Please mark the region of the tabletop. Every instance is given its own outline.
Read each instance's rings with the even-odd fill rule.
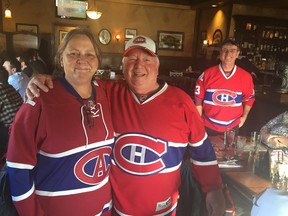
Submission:
[[[259,145],[256,146],[251,143],[248,137],[243,137],[239,136],[237,140],[238,145],[238,149],[232,146],[225,149],[223,137],[219,136],[209,137],[215,151],[219,166],[221,172],[225,183],[232,187],[248,200],[252,201],[253,197],[263,191],[268,187],[272,187],[272,182],[255,174],[255,162],[257,158],[261,152],[265,153],[267,150],[265,146]],[[242,142],[239,146],[238,142]]]

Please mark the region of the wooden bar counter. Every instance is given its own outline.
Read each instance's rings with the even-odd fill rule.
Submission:
[[[233,189],[242,195],[243,197],[252,202],[253,198],[254,197],[263,191],[267,188],[272,186],[272,183],[269,181],[256,175],[252,172],[251,171],[243,172],[236,171],[234,172],[231,171],[227,172],[223,172],[223,179],[225,183],[227,183],[230,188],[233,187]]]

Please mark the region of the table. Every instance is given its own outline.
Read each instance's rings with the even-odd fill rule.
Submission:
[[[224,172],[223,175],[223,180],[231,187],[232,187],[249,201],[253,202],[252,201],[254,197],[263,191],[267,188],[272,186],[272,183],[269,181],[256,175],[252,172],[251,171],[237,172],[230,171],[228,172]]]
[[[237,212],[237,208],[240,209],[242,213],[245,212],[244,215],[249,214],[252,207],[252,201],[254,197],[263,191],[268,187],[271,187],[272,185],[271,181],[265,179],[254,174],[254,162],[257,157],[257,154],[255,154],[255,150],[261,151],[265,152],[267,150],[262,146],[259,148],[255,148],[252,146],[248,137],[246,137],[246,146],[244,146],[243,151],[237,153],[242,160],[237,164],[240,166],[224,166],[220,166],[223,161],[235,156],[235,149],[233,148],[224,149],[224,144],[223,137],[217,136],[214,137],[209,137],[214,148],[219,165],[220,171],[221,171],[224,184],[227,186],[231,193],[234,204]]]
[[[246,137],[245,145],[242,150],[237,152],[237,156],[235,158],[235,149],[232,147],[225,149],[224,145],[223,138],[219,136],[209,137],[214,148],[219,165],[220,169],[224,179],[228,181],[231,185],[247,198],[251,201],[253,197],[267,188],[272,186],[271,181],[265,179],[254,174],[255,170],[254,162],[261,153],[262,152],[264,153],[268,150],[262,146],[252,146],[248,137]],[[232,158],[238,159],[237,163],[225,166],[225,160],[234,159]]]

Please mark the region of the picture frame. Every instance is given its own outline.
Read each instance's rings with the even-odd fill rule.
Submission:
[[[53,55],[55,55],[58,48],[61,43],[61,42],[67,33],[71,30],[77,28],[89,28],[89,26],[79,26],[73,25],[69,26],[63,25],[54,25],[54,40]]]
[[[20,23],[16,23],[16,32],[22,32],[29,33],[38,34],[38,25],[36,24],[30,24]]]
[[[136,36],[137,34],[137,29],[133,29],[127,28],[125,30],[125,39],[130,39]]]
[[[71,30],[77,27],[75,26],[76,27],[72,26],[57,26],[56,28],[55,35],[56,43],[55,43],[57,47],[56,46],[56,51],[58,47],[61,43],[61,42],[67,33]]]
[[[63,40],[65,36],[68,32],[68,31],[63,30],[59,30],[59,42],[58,40],[59,46],[62,40]]]
[[[184,38],[184,32],[163,31],[162,31],[158,31],[158,49],[161,50],[172,50],[179,51],[183,50]]]
[[[223,38],[223,35],[221,30],[220,29],[216,29],[214,33],[213,34],[212,44],[214,45],[218,45],[222,42]]]
[[[108,45],[111,41],[111,32],[107,29],[101,29],[98,35],[98,39],[100,43],[104,45]]]

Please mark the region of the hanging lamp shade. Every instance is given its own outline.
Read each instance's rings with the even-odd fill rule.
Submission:
[[[95,0],[91,0],[93,1],[93,7],[87,10],[86,13],[89,18],[94,20],[98,19],[102,16],[102,12],[97,11],[95,4]]]
[[[88,11],[87,9],[86,13],[89,18],[95,20],[100,18],[102,14],[102,12],[96,11],[89,11],[91,10]]]

